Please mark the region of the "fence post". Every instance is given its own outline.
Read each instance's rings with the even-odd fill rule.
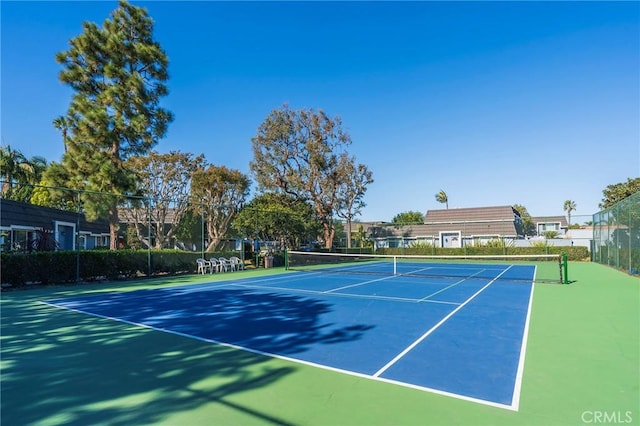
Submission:
[[[204,237],[205,230],[204,211],[204,206],[202,206],[201,217],[201,257],[204,258],[205,246],[204,248],[205,235]]]
[[[287,270],[289,269],[288,254],[288,249],[285,248],[284,253],[284,258],[285,270]]]
[[[152,274],[151,265],[151,227],[152,223],[151,202],[152,202],[151,198],[147,198],[148,208],[148,224],[147,229],[148,227],[147,259],[147,264],[148,270],[147,277],[150,278]]]
[[[81,199],[81,193],[78,189],[77,198],[78,202],[78,206],[76,232],[76,282],[80,281],[80,231]]]

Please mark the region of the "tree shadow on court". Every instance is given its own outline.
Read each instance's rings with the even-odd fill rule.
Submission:
[[[132,325],[54,308],[37,301],[59,297],[54,291],[14,293],[2,299],[2,407],[1,418],[3,425],[50,424],[99,424],[122,425],[159,423],[212,403],[221,418],[202,419],[202,423],[215,424],[222,418],[246,418],[248,423],[290,424],[277,403],[256,400],[250,404],[237,402],[248,400],[239,396],[274,384],[296,371],[299,366],[277,362],[265,356],[142,328]],[[146,291],[126,294],[120,293],[99,299],[79,298],[82,307],[96,314],[120,315],[130,322],[145,322],[177,332],[274,353],[296,353],[316,344],[327,344],[358,339],[371,325],[340,326],[321,322],[321,316],[332,309],[328,303],[303,296],[220,289],[207,292],[191,291]]]
[[[213,341],[232,344],[264,352],[286,355],[303,352],[314,345],[337,343],[359,339],[363,333],[374,326],[363,324],[330,323],[322,315],[332,312],[332,304],[314,297],[291,294],[227,288],[201,290],[197,288],[184,289],[150,290],[96,297],[86,297],[59,301],[63,306],[102,316],[118,319]]]

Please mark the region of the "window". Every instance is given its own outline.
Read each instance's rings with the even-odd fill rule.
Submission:
[[[107,248],[111,245],[109,243],[111,238],[107,235],[98,235],[100,236],[96,236],[96,247],[101,248]]]
[[[88,249],[87,248],[87,241],[89,237],[87,234],[80,234],[78,238],[78,245],[79,249],[84,250]]]
[[[29,251],[29,246],[30,242],[35,238],[35,233],[33,228],[11,228],[5,238],[6,245],[4,247],[8,250],[16,251],[21,252],[25,252]]]

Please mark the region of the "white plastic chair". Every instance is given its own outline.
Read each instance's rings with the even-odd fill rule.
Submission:
[[[230,260],[232,267],[232,269],[237,270],[244,270],[245,268],[244,262],[239,258],[235,256],[231,256],[229,260]]]
[[[231,264],[231,262],[227,259],[224,257],[219,257],[218,260],[220,267],[220,271],[223,272],[232,271]]]
[[[198,267],[197,272],[201,274],[206,274],[207,270],[212,271],[212,267],[211,262],[208,261],[202,258],[201,258],[196,259],[196,260]]]
[[[221,272],[221,265],[217,259],[215,258],[210,258],[209,261],[211,265],[211,273],[217,272]]]

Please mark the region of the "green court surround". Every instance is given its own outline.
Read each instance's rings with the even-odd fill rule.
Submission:
[[[596,424],[595,417],[619,424],[640,424],[640,279],[598,264],[572,262],[569,268],[572,285],[536,284],[519,411],[515,412],[271,358],[52,307],[38,302],[49,299],[103,291],[129,291],[148,287],[169,286],[284,272],[279,268],[213,276],[172,277],[159,280],[39,288],[1,293],[1,404],[0,419],[3,426],[92,424],[241,425],[564,425]]]

